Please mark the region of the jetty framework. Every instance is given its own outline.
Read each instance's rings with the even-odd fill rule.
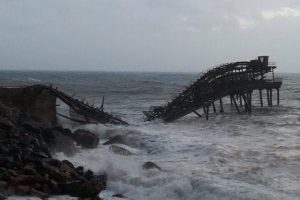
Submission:
[[[210,107],[212,107],[214,112],[216,112],[216,102],[219,102],[220,112],[224,112],[222,98],[223,98],[229,95],[232,107],[234,105],[238,114],[243,110],[247,112],[252,112],[252,94],[254,90],[259,90],[260,106],[263,107],[263,95],[262,91],[266,89],[267,99],[267,106],[273,106],[273,90],[277,90],[277,105],[280,101],[279,90],[282,84],[282,80],[279,78],[275,78],[274,74],[275,64],[269,61],[269,56],[260,56],[255,60],[227,63],[223,64],[208,70],[206,73],[202,73],[198,79],[184,90],[178,95],[164,106],[159,106],[151,107],[149,111],[143,111],[149,121],[157,118],[161,118],[166,122],[171,122],[188,114],[193,113],[200,117],[203,116],[197,111],[202,108],[206,119],[208,119]],[[272,73],[271,77],[267,79],[267,73]]]

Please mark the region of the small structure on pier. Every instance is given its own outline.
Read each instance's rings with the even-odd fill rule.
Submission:
[[[223,64],[213,68],[204,73],[202,73],[198,79],[168,103],[164,106],[159,106],[153,107],[148,111],[143,111],[149,121],[157,118],[161,118],[166,122],[171,122],[188,114],[193,113],[200,117],[202,117],[197,110],[202,109],[206,119],[208,119],[210,107],[212,107],[214,112],[217,112],[215,102],[219,101],[220,112],[224,112],[222,97],[230,96],[231,105],[234,105],[238,113],[240,113],[244,107],[244,111],[251,113],[252,109],[252,94],[254,90],[259,90],[260,102],[260,106],[263,107],[263,102],[262,91],[266,89],[267,95],[267,102],[268,106],[273,106],[273,90],[277,90],[277,105],[280,101],[279,90],[282,84],[282,80],[274,77],[275,64],[269,62],[269,56],[259,56],[257,59],[249,61],[243,61]],[[271,79],[267,79],[266,75],[269,73],[273,73]]]
[[[75,122],[84,124],[89,123],[100,123],[107,124],[105,123],[120,125],[127,125],[128,123],[117,117],[116,117],[109,113],[103,111],[103,99],[102,101],[102,105],[98,108],[93,105],[90,105],[82,100],[77,99],[51,86],[39,85],[32,85],[34,86],[18,87],[0,87],[0,100],[8,106],[15,108],[24,113],[27,113],[36,118],[44,122],[51,124],[56,124],[57,120],[57,115],[68,119]],[[81,117],[80,119],[70,117],[56,112],[56,100],[59,99],[64,103],[69,106],[70,110],[77,115]]]

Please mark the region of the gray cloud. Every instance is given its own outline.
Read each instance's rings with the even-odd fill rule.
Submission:
[[[158,71],[201,71],[207,68],[220,63],[234,60],[249,59],[261,54],[270,55],[272,59],[277,61],[281,72],[300,71],[297,66],[299,62],[297,54],[300,47],[299,28],[300,12],[300,3],[296,0],[254,0],[250,1],[242,0],[213,0],[209,1],[189,0],[50,0],[0,0],[0,69],[86,70],[117,70]]]

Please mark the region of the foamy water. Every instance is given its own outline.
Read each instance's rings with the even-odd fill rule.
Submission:
[[[72,129],[84,128],[100,135],[101,143],[116,135],[124,135],[125,143],[122,147],[128,149],[133,154],[128,156],[120,155],[113,152],[109,145],[99,145],[97,149],[87,150],[80,150],[76,155],[69,157],[61,153],[55,156],[60,159],[68,159],[77,165],[81,165],[98,172],[104,172],[108,174],[108,189],[99,196],[104,199],[118,199],[111,196],[116,193],[121,193],[128,199],[185,199],[189,200],[208,199],[300,199],[300,75],[283,75],[284,83],[281,93],[281,104],[272,108],[266,107],[262,109],[257,106],[251,115],[247,114],[237,114],[233,108],[227,103],[224,114],[211,114],[209,121],[191,114],[172,123],[166,124],[158,120],[145,123],[141,111],[146,109],[151,105],[158,105],[165,102],[185,85],[198,76],[191,74],[182,74],[102,73],[79,73],[67,74],[54,72],[41,74],[33,72],[28,74],[9,73],[15,79],[3,80],[1,82],[20,84],[31,84],[30,80],[43,80],[42,83],[55,83],[66,91],[85,97],[90,101],[101,105],[102,95],[105,96],[105,110],[110,111],[132,123],[128,126],[98,125],[73,126]],[[145,161],[152,161],[161,167],[161,171],[154,169],[146,170],[141,167]],[[67,197],[52,197],[56,199],[63,199]],[[258,100],[253,102],[258,106]]]

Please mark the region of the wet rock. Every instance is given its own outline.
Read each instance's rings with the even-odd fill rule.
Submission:
[[[142,167],[144,169],[156,169],[161,170],[161,168],[156,164],[150,161],[148,161],[144,163]]]
[[[21,124],[21,128],[22,127],[27,131],[35,133],[40,133],[41,129],[40,131],[40,127],[33,122],[24,122]]]
[[[125,142],[125,138],[124,137],[120,135],[117,135],[113,137],[106,142],[102,144],[104,145],[115,144],[124,144]]]
[[[73,164],[68,161],[64,160],[61,164],[60,168],[59,169],[60,172],[65,174],[66,177],[68,177],[68,179],[72,179],[71,178],[76,176],[76,174],[77,174],[73,165]]]
[[[94,176],[94,175],[93,171],[89,170],[88,170],[84,173],[84,177],[88,180],[91,180]]]
[[[51,181],[50,179],[48,183],[49,185],[49,186],[51,189],[53,193],[54,194],[58,194],[62,192],[58,185],[58,184],[55,180],[51,179]]]
[[[49,158],[50,156],[45,153],[41,151],[37,151],[39,152],[32,152],[33,155],[39,158]]]
[[[71,143],[75,146],[73,136],[70,130],[57,127],[53,128],[32,119],[27,114],[23,114],[16,112],[12,112],[7,119],[0,115],[0,192],[11,195],[20,195],[37,196],[44,199],[52,195],[63,195],[68,194],[74,196],[93,199],[98,199],[98,193],[106,187],[106,176],[97,176],[90,170],[84,171],[84,167],[80,167],[75,168],[73,164],[67,160],[60,161],[56,159],[52,159],[49,149],[55,146],[70,146],[64,140],[60,140],[63,136],[68,138]],[[76,135],[78,143],[87,148],[93,148],[97,146],[99,142],[99,138],[95,135],[89,132],[83,131],[78,131]]]
[[[72,181],[68,182],[64,184],[60,184],[61,190],[62,188],[63,193],[71,196],[77,196],[79,195],[79,191],[82,184],[82,182],[80,181]]]
[[[132,153],[130,151],[123,147],[116,145],[113,144],[113,146],[112,144],[110,148],[114,153],[127,156],[132,155]]]
[[[58,168],[59,167],[61,166],[61,161],[56,159],[52,159],[48,161],[49,164],[53,166]]]
[[[80,166],[76,168],[76,172],[81,176],[85,175],[84,174],[84,168],[81,166]]]
[[[0,129],[2,130],[9,131],[15,126],[9,121],[0,121]]]
[[[107,179],[105,175],[101,175],[103,176],[98,176],[87,182],[81,185],[79,190],[79,194],[78,196],[82,198],[94,197],[98,195],[100,192],[106,188],[106,179]]]
[[[7,186],[7,182],[5,181],[0,181],[0,190],[2,190],[6,188]]]
[[[81,129],[79,129],[74,132],[74,139],[78,145],[82,146],[84,148],[96,148],[98,146],[99,142],[99,136],[89,131]]]
[[[31,195],[33,195],[42,198],[40,199],[45,199],[49,197],[50,195],[44,192],[40,191],[36,189],[31,189]]]
[[[36,168],[35,170],[35,165],[33,163],[29,163],[25,165],[23,169],[24,174],[29,175],[33,175],[37,173]]]
[[[62,165],[66,165],[71,169],[75,169],[74,165],[69,161],[67,160],[63,160],[61,163],[61,167]]]
[[[0,193],[0,200],[6,200],[8,198],[6,196]]]
[[[112,195],[112,197],[124,198],[126,197],[122,194],[119,193]]]
[[[18,185],[15,187],[15,191],[17,194],[24,195],[29,195],[31,192],[31,186],[27,185]]]
[[[9,172],[11,176],[18,176],[18,173],[15,171],[11,169],[8,169],[8,173]]]

